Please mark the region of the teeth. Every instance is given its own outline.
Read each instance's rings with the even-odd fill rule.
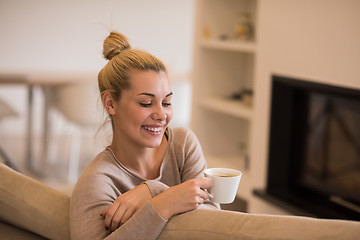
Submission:
[[[161,127],[157,128],[152,128],[144,126],[145,129],[153,132],[159,132],[163,129]]]

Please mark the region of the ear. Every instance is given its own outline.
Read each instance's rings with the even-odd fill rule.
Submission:
[[[113,99],[112,95],[108,92],[107,92],[103,94],[102,99],[103,105],[106,110],[107,111],[109,115],[113,115],[115,114],[115,110],[114,105],[115,101]]]

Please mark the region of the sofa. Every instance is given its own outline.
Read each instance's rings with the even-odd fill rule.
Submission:
[[[159,240],[196,239],[202,240],[237,239],[360,239],[360,222],[354,221],[321,219],[305,217],[252,214],[221,210],[197,210],[172,217],[158,238]],[[69,220],[69,207],[70,199],[69,192],[66,194],[15,171],[0,163],[0,239],[20,239],[25,240],[30,239],[34,240],[43,239],[59,239],[63,240],[70,239]]]

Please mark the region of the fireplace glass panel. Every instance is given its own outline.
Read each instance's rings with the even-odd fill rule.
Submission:
[[[360,220],[360,90],[317,83],[309,81],[273,75],[272,82],[271,113],[268,166],[267,185],[263,194],[258,191],[258,195],[262,195],[274,202],[280,201],[289,208],[304,215],[331,218]]]
[[[309,111],[306,130],[306,137],[304,166],[300,176],[303,184],[315,190],[336,195],[341,195],[344,200],[360,203],[360,115],[359,102],[355,100],[322,93],[310,93],[308,104]]]

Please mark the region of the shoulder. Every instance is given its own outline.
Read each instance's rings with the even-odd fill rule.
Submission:
[[[105,150],[98,154],[87,166],[83,171],[78,180],[76,184],[74,189],[74,193],[86,189],[88,193],[90,190],[95,188],[100,189],[107,191],[107,190],[111,190],[114,180],[112,176],[114,176],[119,173],[113,172],[117,170],[116,164],[111,155],[107,150]]]
[[[181,152],[185,156],[193,152],[202,151],[201,146],[194,132],[191,130],[187,128],[181,127],[178,127],[174,128],[169,128],[169,136],[170,136],[169,140],[170,144],[174,149],[175,152],[179,153]]]
[[[105,150],[98,154],[86,167],[82,173],[80,177],[85,177],[89,175],[93,175],[107,173],[112,171],[115,164],[116,164],[110,152],[106,149]]]
[[[174,142],[175,144],[180,143],[178,144],[183,144],[187,142],[196,142],[198,141],[196,136],[194,132],[191,130],[187,128],[183,127],[176,127],[174,128],[167,128],[169,129],[170,141]]]
[[[192,130],[185,128],[175,128],[171,129],[170,136],[170,145],[173,152],[178,163],[180,174],[181,172],[181,181],[183,182],[187,180],[195,178],[199,178],[203,176],[203,171],[206,167],[206,163],[205,160],[200,143]]]

